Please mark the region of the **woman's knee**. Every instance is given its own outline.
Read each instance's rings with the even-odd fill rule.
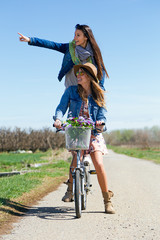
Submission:
[[[96,165],[96,171],[100,173],[103,172],[104,172],[104,167],[103,162],[97,162]]]

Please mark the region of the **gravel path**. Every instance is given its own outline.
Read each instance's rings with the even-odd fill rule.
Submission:
[[[102,197],[97,181],[96,175],[92,175],[92,184],[93,182],[92,192],[88,197],[88,203],[87,210],[83,211],[82,218],[78,219],[75,218],[74,207],[74,202],[70,203],[65,203],[60,200],[66,189],[65,184],[61,185],[57,191],[53,192],[48,195],[28,212],[26,216],[17,223],[15,223],[12,233],[1,238],[4,240],[48,240],[52,239],[59,240],[69,239],[84,240],[101,240],[105,239],[114,240],[138,240],[142,239],[149,240],[160,240],[160,166],[148,161],[137,159],[114,153],[110,150],[108,155],[104,158],[104,162],[108,177],[109,188],[115,193],[115,195],[112,201],[116,210],[116,215],[111,215],[105,214]]]

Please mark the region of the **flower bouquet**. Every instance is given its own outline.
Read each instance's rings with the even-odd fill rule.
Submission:
[[[92,130],[94,126],[94,122],[89,118],[79,117],[69,117],[63,125],[63,127],[65,130],[66,148],[70,150],[81,150],[79,149],[87,150],[89,147],[91,134],[91,130]]]

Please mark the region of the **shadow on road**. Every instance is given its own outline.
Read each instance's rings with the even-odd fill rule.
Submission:
[[[76,218],[75,213],[75,209],[71,207],[62,206],[56,207],[32,207],[15,202],[8,199],[0,198],[0,203],[2,203],[4,207],[2,207],[0,208],[0,212],[8,213],[8,214],[19,217],[35,216],[42,219],[53,220],[72,220]],[[104,212],[98,211],[87,211],[87,210],[82,213],[83,214],[94,214],[94,213],[98,214],[98,213],[102,214]]]
[[[69,207],[60,206],[58,207],[43,207],[31,208],[29,211],[27,215],[32,216],[36,216],[43,219],[52,220],[71,220],[75,218],[75,212],[73,208]]]
[[[10,200],[9,199],[1,198],[0,197],[0,202],[4,207],[5,208],[1,207],[0,210],[0,212],[5,212],[11,215],[18,216],[24,216],[29,209],[29,206],[24,205]]]
[[[67,220],[71,220],[75,218],[75,212],[74,208],[61,206],[59,207],[32,207],[15,202],[8,199],[0,198],[0,203],[4,204],[3,205],[0,209],[0,212],[2,212],[10,214],[10,215],[22,217],[23,216],[36,216],[43,219],[52,220],[62,220],[60,219]]]

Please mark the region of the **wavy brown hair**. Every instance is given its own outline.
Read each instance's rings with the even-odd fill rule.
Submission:
[[[89,75],[85,72],[85,68],[82,68],[90,80],[91,86],[91,93],[94,100],[97,104],[97,105],[101,107],[105,107],[105,100],[104,91],[97,82],[95,82],[94,78]],[[87,102],[88,100],[88,98],[84,89],[79,83],[78,85],[78,92],[83,101]]]
[[[94,37],[93,33],[91,29],[88,25],[82,25],[78,24],[74,27],[76,28],[77,31],[77,29],[82,31],[87,38],[91,45],[93,52],[96,64],[97,64],[98,71],[97,76],[99,80],[101,80],[103,75],[102,69],[103,71],[103,68],[105,72],[108,78],[109,78],[109,76],[105,67],[102,56],[100,49]]]

